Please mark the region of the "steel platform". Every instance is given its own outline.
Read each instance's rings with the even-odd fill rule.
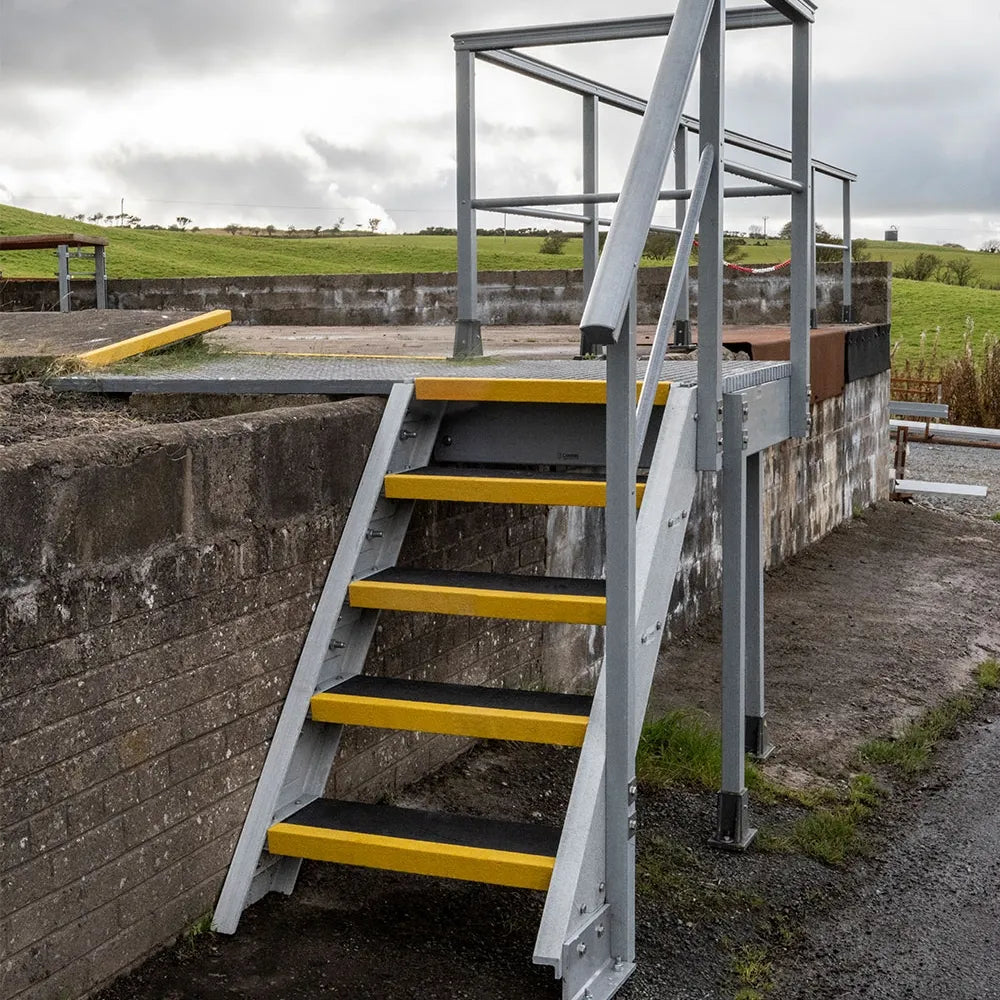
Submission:
[[[598,360],[535,360],[497,361],[479,359],[472,362],[430,360],[233,354],[218,357],[172,369],[164,369],[138,374],[120,374],[113,370],[59,377],[49,383],[53,389],[100,393],[158,393],[388,395],[394,384],[409,382],[424,376],[484,377],[518,379],[605,379],[606,363]],[[791,377],[791,364],[785,362],[723,361],[722,366],[723,391],[734,392]],[[660,378],[682,388],[697,385],[697,361],[664,361]],[[645,364],[640,362],[640,376],[645,372]]]

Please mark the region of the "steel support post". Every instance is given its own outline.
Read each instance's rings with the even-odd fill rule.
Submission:
[[[635,387],[636,379],[634,306],[627,309],[619,339],[607,347],[606,447],[607,451],[606,552],[607,625],[605,630],[606,724],[605,802],[606,806],[606,897],[611,913],[611,955],[626,964],[635,961],[635,753],[634,726],[636,575],[635,537],[636,517],[635,480],[637,463]]]
[[[691,342],[690,317],[690,292],[687,271],[688,266],[685,261],[685,275],[675,325],[675,345],[680,346],[689,346]],[[679,190],[687,189],[687,129],[682,125],[677,132],[674,149],[675,187]],[[678,200],[675,206],[675,224],[678,229],[683,229],[687,211],[687,207],[684,201]]]
[[[482,356],[481,324],[478,317],[476,209],[472,206],[476,192],[475,57],[473,52],[456,51],[456,152],[457,174],[457,241],[458,263],[457,317],[453,353],[455,357]]]
[[[724,91],[725,57],[725,0],[715,0],[701,51],[700,83],[701,149],[711,145],[717,152],[701,214],[698,268],[698,380],[697,393],[698,415],[697,469],[714,471],[719,470],[722,441],[722,390],[721,367],[722,315],[722,272],[724,209]]]
[[[587,194],[598,194],[599,145],[599,101],[595,95],[584,95],[582,117],[583,161],[582,166],[583,192]],[[592,286],[599,258],[599,206],[595,203],[583,206],[583,213],[589,220],[583,224],[583,289],[585,302]],[[595,342],[585,333],[581,332],[580,347],[581,357],[603,353],[603,347]]]
[[[792,179],[803,183],[803,190],[791,195],[792,230],[791,235],[791,290],[790,359],[792,367],[790,383],[790,430],[793,437],[803,438],[809,433],[810,329],[811,287],[814,264],[814,229],[811,235],[812,217],[811,114],[811,24],[804,21],[793,25],[792,136]]]
[[[68,245],[59,245],[57,249],[58,269],[59,311],[68,313],[71,309],[70,290],[69,261]]]
[[[817,289],[817,247],[815,197],[815,181],[816,171],[813,167],[810,172],[810,178],[813,194],[810,200],[810,219],[809,238],[811,243],[809,288],[810,298],[810,326],[813,330],[818,327]]]
[[[768,733],[766,716],[764,666],[764,570],[762,510],[763,492],[763,457],[761,451],[746,455],[745,637],[746,693],[745,724],[745,750],[759,759],[767,758],[773,750]]]
[[[96,298],[96,309],[107,309],[107,280],[105,247],[99,244],[94,251],[95,282]]]
[[[843,254],[843,323],[853,323],[853,278],[852,255],[851,184],[850,180],[843,180],[843,242],[845,248]]]
[[[743,850],[751,843],[757,831],[749,826],[747,791],[745,784],[745,747],[747,607],[747,502],[746,415],[744,400],[737,394],[728,394],[724,402],[724,442],[722,480],[723,608],[722,693],[722,781],[717,803],[717,828],[712,844],[727,850]]]

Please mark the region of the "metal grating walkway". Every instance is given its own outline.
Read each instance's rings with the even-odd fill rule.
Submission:
[[[605,362],[592,360],[445,361],[421,359],[398,359],[265,355],[226,355],[173,370],[159,370],[141,374],[118,374],[113,371],[64,376],[51,381],[53,389],[105,393],[245,393],[359,394],[388,395],[393,385],[425,376],[485,377],[519,379],[604,379]],[[725,361],[722,365],[723,391],[733,392],[790,377],[791,367],[788,362]],[[660,378],[678,386],[693,387],[698,383],[696,361],[664,361]],[[639,363],[640,378],[646,365]]]

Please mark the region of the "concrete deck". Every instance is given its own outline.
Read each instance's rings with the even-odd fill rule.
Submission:
[[[130,310],[83,310],[69,313],[51,312],[0,312],[0,377],[17,372],[27,376],[43,374],[57,359],[69,357],[157,329],[171,323],[198,315],[188,311]]]

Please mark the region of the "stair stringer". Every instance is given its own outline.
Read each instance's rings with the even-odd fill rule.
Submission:
[[[378,617],[378,611],[360,611],[347,606],[347,591],[352,579],[395,564],[412,512],[413,502],[385,500],[381,493],[387,472],[405,471],[426,465],[444,413],[444,404],[416,402],[412,383],[399,383],[392,388],[314,614],[213,916],[212,928],[220,933],[234,934],[243,910],[271,890],[291,893],[302,860],[267,856],[264,851],[268,826],[323,794],[343,727],[312,722],[308,715],[311,697],[336,679],[361,672]]]
[[[605,673],[602,669],[563,827],[563,831],[535,945],[534,963],[553,966],[556,977],[564,980],[563,993],[565,1000],[582,996],[589,987],[595,998],[612,995],[617,986],[610,982],[614,975],[614,956],[594,954],[610,938],[598,924],[599,934],[590,934],[597,920],[613,919],[605,905],[605,798],[604,794],[606,702]],[[696,449],[695,390],[685,388],[671,388],[637,523],[637,648],[634,708],[636,749],[650,691],[697,480]],[[600,979],[608,980],[610,991],[596,988]],[[619,984],[630,971],[617,970]]]

